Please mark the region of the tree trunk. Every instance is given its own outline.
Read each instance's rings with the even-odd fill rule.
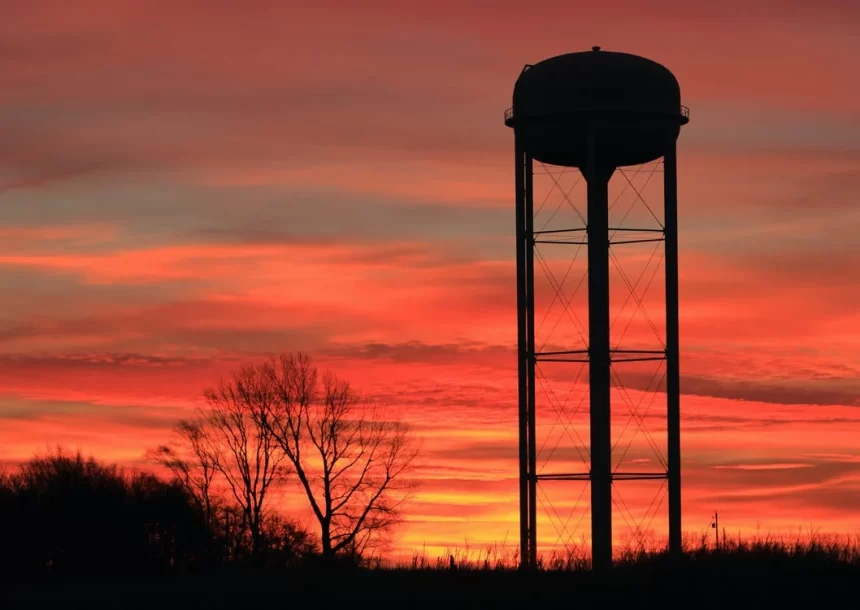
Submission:
[[[330,523],[327,521],[321,521],[321,545],[322,557],[325,559],[329,559],[333,558],[333,553],[331,541]]]

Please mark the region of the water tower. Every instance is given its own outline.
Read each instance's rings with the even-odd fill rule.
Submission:
[[[668,499],[669,551],[676,553],[681,550],[681,491],[680,470],[677,207],[676,142],[682,125],[688,122],[688,110],[682,105],[679,83],[668,69],[644,57],[594,49],[557,56],[525,67],[515,83],[512,108],[505,113],[505,124],[514,129],[518,332],[520,502],[521,561],[524,567],[534,567],[537,560],[537,483],[542,477],[536,470],[535,364],[543,360],[588,362],[590,469],[584,473],[552,473],[543,477],[554,480],[588,480],[591,486],[591,545],[594,570],[606,569],[612,565],[613,538],[612,531],[613,482],[633,478],[661,478],[667,481]],[[662,240],[665,254],[665,350],[617,353],[610,344],[610,257],[609,182],[616,169],[663,159],[664,221],[651,241]],[[535,307],[534,248],[540,232],[534,229],[533,162],[578,169],[587,184],[587,219],[586,223],[588,312],[587,349],[541,353],[535,343]],[[610,421],[611,371],[622,362],[644,359],[665,359],[666,421],[666,468],[658,473],[613,473]]]

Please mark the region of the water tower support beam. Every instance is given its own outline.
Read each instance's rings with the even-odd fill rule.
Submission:
[[[681,468],[680,445],[680,399],[679,376],[679,306],[678,283],[678,238],[677,215],[677,172],[676,139],[670,136],[664,157],[664,181],[665,278],[667,389],[667,427],[669,542],[670,554],[678,556],[682,551],[681,520]]]
[[[591,127],[589,141],[589,162],[583,174],[587,182],[588,285],[590,426],[592,529],[592,563],[594,571],[605,571],[612,566],[612,496],[610,406],[610,341],[608,184],[615,167],[605,167],[599,162],[595,144],[595,126]]]
[[[520,561],[523,568],[534,568],[537,562],[536,525],[537,518],[536,477],[535,388],[534,305],[534,246],[533,223],[533,159],[517,144],[515,155],[516,242],[517,270],[518,367],[519,470],[520,514]]]
[[[537,496],[536,492],[537,482],[536,451],[537,446],[536,435],[536,377],[535,373],[537,348],[535,342],[535,305],[534,258],[535,246],[534,242],[533,161],[531,155],[525,154],[525,191],[526,249],[527,297],[526,301],[527,317],[527,373],[528,395],[527,399],[528,455],[529,537],[529,565],[533,568],[537,566]]]

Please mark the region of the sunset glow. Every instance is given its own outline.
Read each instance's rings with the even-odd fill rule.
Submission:
[[[252,2],[239,14],[227,3],[151,3],[91,0],[83,2],[12,2],[0,20],[0,359],[0,460],[8,466],[58,445],[134,467],[148,467],[143,452],[168,439],[171,427],[202,401],[202,391],[232,366],[280,351],[302,351],[408,421],[420,443],[419,485],[394,539],[393,555],[516,541],[518,532],[513,137],[501,120],[522,65],[595,45],[651,57],[676,73],[692,118],[679,140],[681,402],[684,530],[694,540],[706,533],[714,509],[729,535],[763,530],[856,533],[860,508],[860,253],[860,80],[855,77],[860,4],[828,0],[812,3],[686,2],[544,3],[540,12],[526,3],[303,3]],[[546,550],[589,533],[585,483],[547,483],[542,489],[541,543]],[[659,460],[632,423],[624,401],[644,405],[656,365],[626,371],[612,425],[631,468],[647,469]],[[660,482],[617,484],[627,512],[616,517],[619,544],[632,523],[649,523],[658,539],[666,529],[666,506],[651,504]],[[546,456],[582,470],[575,435],[588,439],[586,403],[566,425],[550,429],[557,414],[547,410]],[[577,367],[545,367],[545,391],[575,407],[588,388]],[[554,309],[545,315],[548,342],[580,350],[578,334]],[[634,279],[656,262],[649,244],[623,252],[619,261]],[[550,197],[542,213],[554,227],[577,222],[571,209]],[[659,330],[663,324],[660,274],[642,301]],[[665,443],[664,403],[643,417],[650,436]],[[613,275],[612,299],[622,325],[635,311]],[[561,280],[573,251],[546,249],[547,266]],[[641,345],[654,338],[649,325],[636,318],[624,339]],[[539,317],[555,294],[546,277],[538,279]],[[626,220],[646,224],[649,213],[639,205]],[[642,191],[659,208],[659,181]],[[585,321],[584,288],[572,305]],[[625,193],[613,215],[637,203]],[[579,279],[574,266],[565,288],[570,296]],[[584,203],[584,184],[572,189],[571,200]]]

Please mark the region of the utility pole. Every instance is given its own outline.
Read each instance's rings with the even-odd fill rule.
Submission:
[[[713,521],[711,526],[715,531],[715,550],[719,551],[719,533],[718,512],[716,511],[714,512]]]

